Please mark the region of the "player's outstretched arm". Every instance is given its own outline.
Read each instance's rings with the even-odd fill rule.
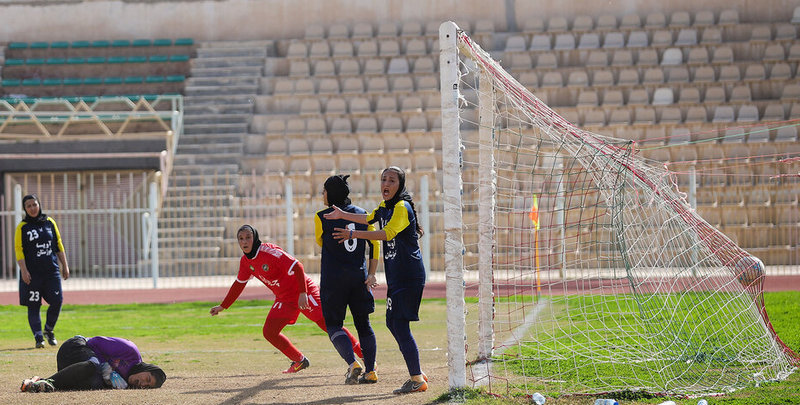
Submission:
[[[325,218],[330,220],[341,219],[361,224],[367,224],[367,214],[358,214],[347,212],[334,205],[332,205],[333,211],[330,212],[323,215]]]
[[[224,310],[225,308],[220,305],[219,305],[212,307],[210,311],[211,316],[215,316]]]

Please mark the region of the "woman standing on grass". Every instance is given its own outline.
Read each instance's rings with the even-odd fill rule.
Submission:
[[[344,211],[334,205],[334,210],[324,215],[326,219],[341,219],[362,224],[370,224],[379,223],[381,229],[373,231],[335,228],[332,236],[341,243],[357,238],[382,241],[385,273],[388,287],[387,296],[386,325],[394,337],[404,358],[410,377],[399,389],[393,391],[396,395],[427,390],[427,378],[421,370],[418,348],[410,329],[410,322],[419,320],[418,312],[425,283],[425,271],[418,240],[423,232],[417,221],[417,216],[412,198],[405,188],[405,172],[398,167],[392,166],[383,171],[381,177],[381,190],[384,201],[369,214],[357,214]]]
[[[340,227],[356,230],[375,230],[373,225],[357,224],[341,219],[337,220],[326,219],[324,215],[334,210],[334,206],[347,212],[358,214],[366,214],[366,210],[352,204],[349,198],[348,175],[331,176],[325,181],[323,189],[323,201],[327,208],[318,211],[314,217],[316,241],[322,249],[321,256],[320,289],[323,313],[329,337],[337,351],[348,365],[345,384],[369,384],[376,383],[378,378],[374,369],[376,353],[376,339],[368,317],[375,310],[374,299],[370,289],[377,285],[375,274],[377,267],[379,250],[377,241],[355,240],[339,244],[333,237],[333,230]],[[364,374],[359,377],[362,371],[362,366],[355,357],[349,341],[343,330],[343,324],[348,306],[352,315],[364,356]],[[369,261],[365,260],[365,255],[369,255]]]
[[[68,279],[70,274],[62,240],[56,222],[41,211],[41,205],[36,195],[25,195],[21,201],[26,215],[16,228],[14,239],[16,259],[20,269],[19,293],[20,305],[28,307],[28,323],[34,335],[36,348],[43,348],[45,338],[52,347],[58,344],[53,332],[60,313],[63,301],[61,278]],[[49,304],[44,331],[42,329],[40,311],[42,298]]]
[[[274,293],[275,301],[268,313],[263,328],[263,337],[292,361],[289,367],[284,373],[295,373],[309,367],[309,361],[281,331],[287,325],[295,323],[300,313],[304,314],[308,319],[316,323],[323,331],[327,330],[320,306],[319,287],[305,274],[302,263],[286,252],[280,246],[269,243],[262,243],[256,230],[251,225],[242,225],[237,232],[237,239],[243,254],[240,260],[238,275],[221,304],[211,308],[210,313],[213,317],[231,306],[240,295],[248,281],[254,277],[258,279]],[[359,343],[347,329],[342,329],[352,345],[353,350],[359,357],[363,357]]]

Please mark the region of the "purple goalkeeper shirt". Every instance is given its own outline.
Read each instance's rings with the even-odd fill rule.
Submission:
[[[100,363],[106,362],[126,380],[129,375],[131,367],[143,361],[138,348],[133,342],[123,338],[112,337],[96,336],[87,340],[87,346],[93,350]]]

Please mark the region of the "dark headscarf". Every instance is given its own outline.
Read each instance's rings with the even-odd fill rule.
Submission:
[[[390,166],[383,171],[384,173],[388,171],[393,171],[397,173],[399,182],[398,190],[394,196],[390,199],[384,202],[387,208],[393,208],[400,200],[404,200],[409,202],[413,202],[410,193],[406,190],[405,183],[405,172],[400,168],[396,166]]]
[[[244,230],[248,230],[252,232],[253,236],[253,243],[252,248],[250,252],[246,252],[245,255],[248,259],[253,259],[256,255],[260,246],[262,243],[259,238],[258,232],[251,225],[245,224],[240,227],[237,231],[237,239],[239,233]]]
[[[129,376],[135,374],[142,372],[148,372],[154,377],[155,381],[155,386],[152,388],[160,388],[166,380],[166,375],[164,371],[159,367],[153,364],[145,363],[146,362],[141,362],[131,367]]]
[[[25,216],[23,220],[27,223],[31,223],[40,221],[44,221],[47,219],[47,215],[43,213],[42,208],[41,202],[35,194],[30,194],[22,197],[22,205],[24,211],[24,206],[26,201],[32,199],[37,201],[39,205],[40,210],[39,214],[35,217],[30,217],[25,209]]]
[[[348,198],[350,190],[347,180],[350,176],[348,175],[336,175],[328,177],[324,184],[324,188],[327,193],[327,200],[329,205],[335,205],[341,208],[343,208],[351,204],[351,200]]]

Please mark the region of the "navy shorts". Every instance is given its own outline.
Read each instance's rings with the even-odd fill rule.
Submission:
[[[31,276],[31,284],[25,284],[20,278],[19,285],[19,291],[20,305],[24,306],[35,305],[40,306],[43,298],[48,304],[52,305],[61,304],[63,301],[63,294],[60,273],[52,273],[44,276]]]
[[[352,272],[349,274],[338,274],[337,277],[326,277],[321,280],[320,287],[320,294],[323,316],[327,325],[336,327],[342,325],[346,316],[346,310],[349,305],[351,313],[355,316],[362,315],[367,315],[375,311],[374,298],[370,290],[364,283],[365,280],[363,274]]]
[[[413,321],[419,321],[418,311],[421,303],[424,284],[417,286],[407,286],[391,289],[387,293],[386,321],[388,326],[391,319]]]

